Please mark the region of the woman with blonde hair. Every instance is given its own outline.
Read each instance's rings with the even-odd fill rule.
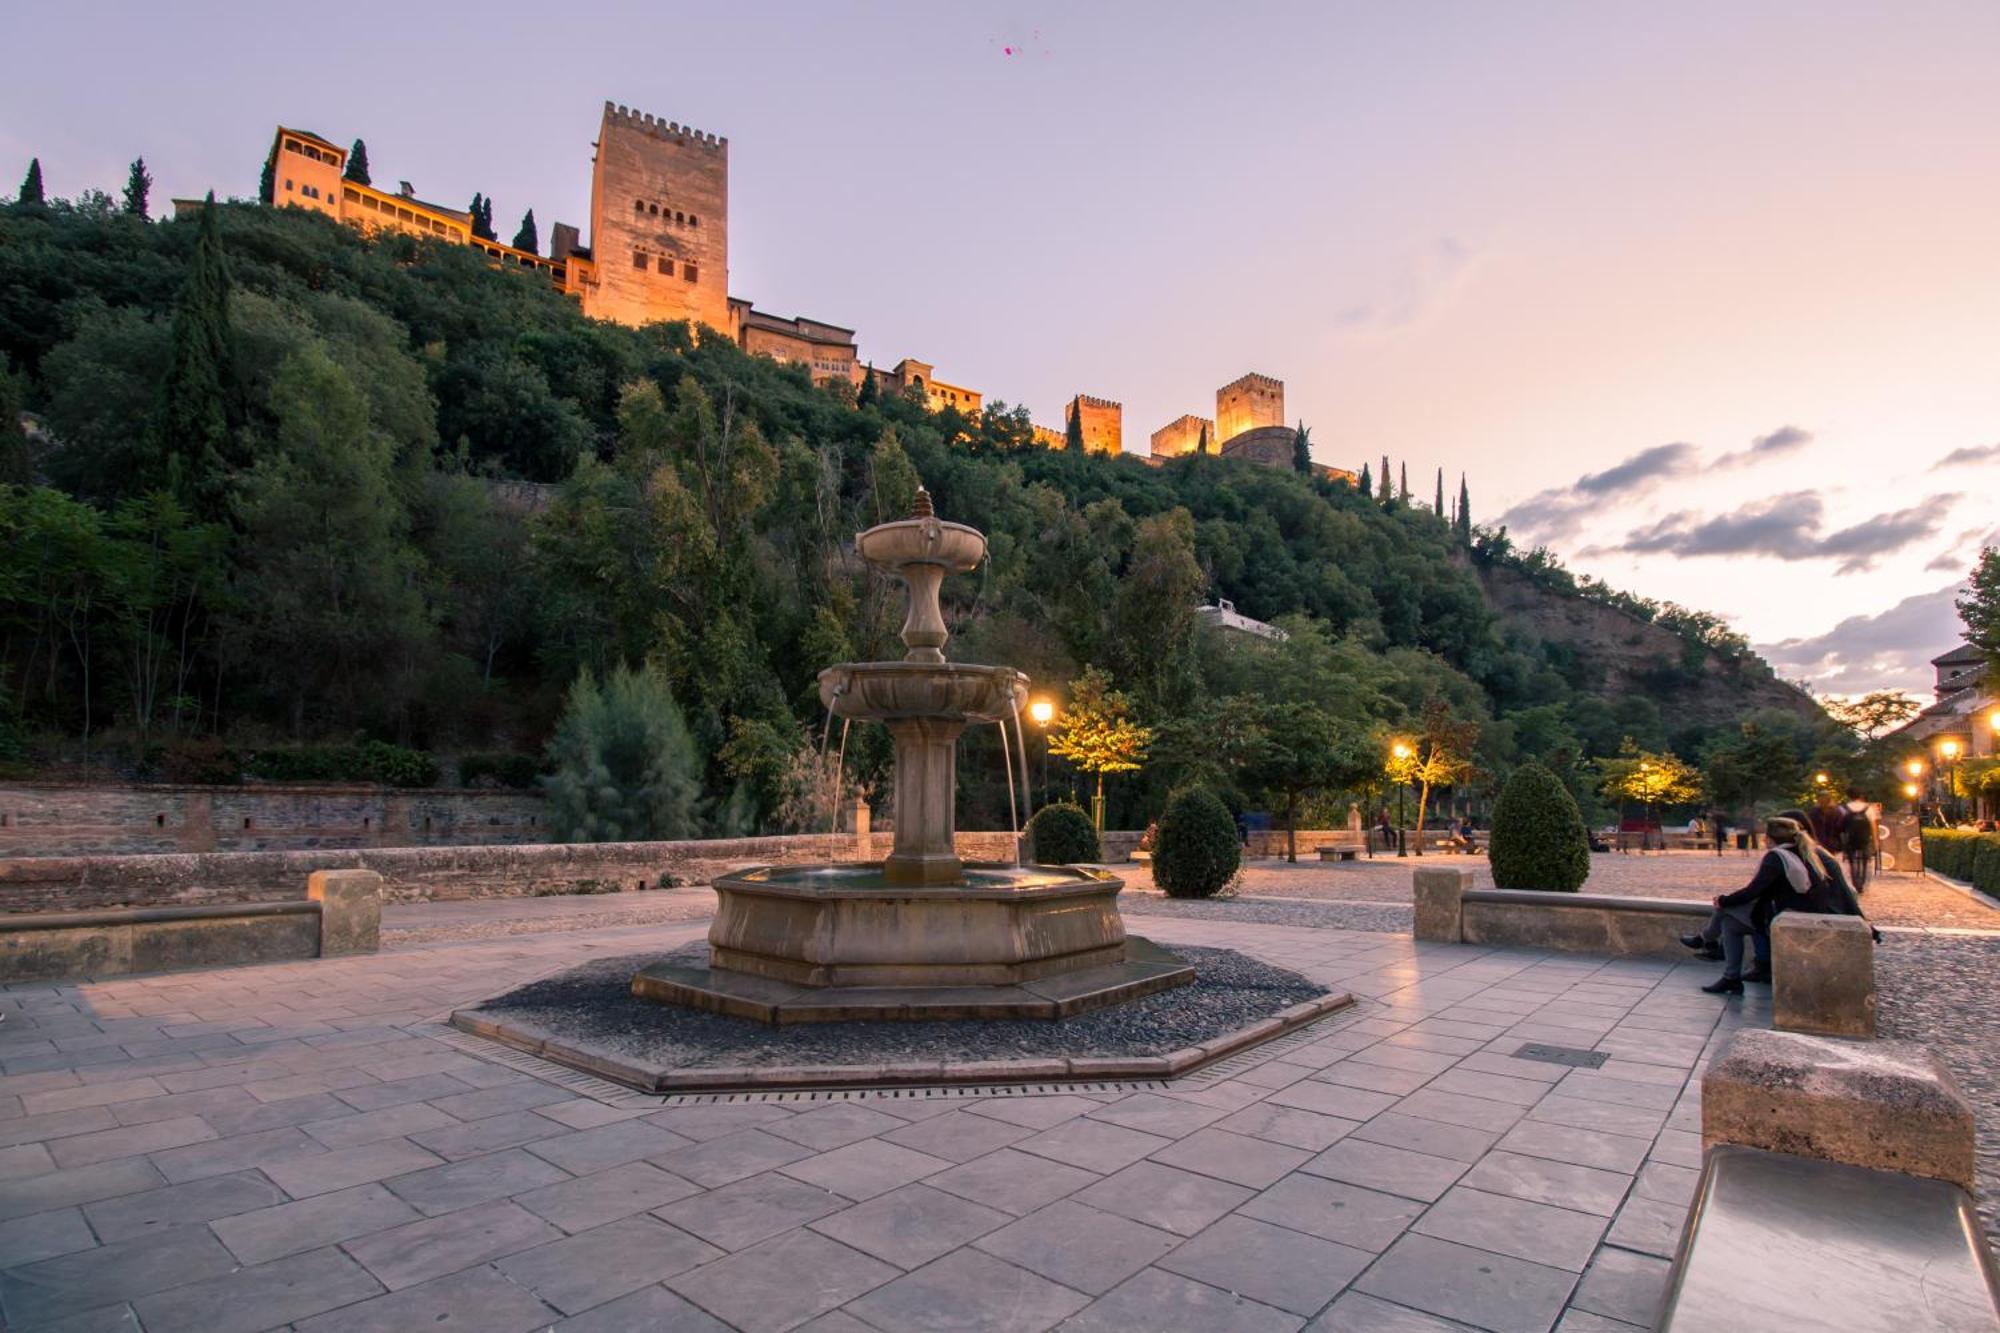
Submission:
[[[1744,938],[1768,933],[1770,921],[1784,910],[1843,915],[1860,915],[1858,905],[1838,861],[1815,843],[1802,820],[1780,816],[1767,821],[1765,828],[1766,850],[1750,883],[1733,893],[1716,897],[1718,935],[1724,957],[1723,977],[1701,989],[1712,994],[1742,994],[1745,980],[1769,980],[1767,971],[1746,978],[1742,968]]]

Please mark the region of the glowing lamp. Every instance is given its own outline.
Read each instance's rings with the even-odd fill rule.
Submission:
[[[1942,757],[1948,762],[1956,759],[1960,749],[1960,744],[1956,740],[1948,739],[1940,743],[1939,750]]]
[[[1904,793],[1909,799],[1913,800],[1917,797],[1918,791],[1918,786],[1914,783],[1906,783],[1903,788]]]
[[[1906,763],[1905,768],[1908,774],[1913,778],[1918,777],[1922,772],[1924,766],[1922,760],[1913,758]]]
[[[1050,700],[1043,698],[1032,701],[1029,708],[1030,717],[1038,726],[1045,726],[1052,720],[1054,713],[1054,705]]]
[[[1392,747],[1392,756],[1399,760],[1408,758],[1411,753],[1410,747],[1402,742],[1395,742]]]
[[[1814,783],[1819,786],[1825,786],[1829,783],[1830,779],[1828,774],[1824,772],[1819,772],[1814,775]]]

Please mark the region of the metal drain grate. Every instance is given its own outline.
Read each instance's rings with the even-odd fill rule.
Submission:
[[[1514,1053],[1514,1057],[1576,1068],[1597,1069],[1609,1059],[1608,1053],[1555,1045],[1531,1043],[1522,1046]]]

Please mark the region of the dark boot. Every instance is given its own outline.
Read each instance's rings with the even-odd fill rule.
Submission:
[[[1769,966],[1760,964],[1754,966],[1740,978],[1744,983],[1771,984],[1772,976]]]
[[[1744,985],[1743,980],[1724,977],[1711,984],[1700,988],[1703,992],[1712,994],[1725,995],[1740,995],[1744,993]]]
[[[1699,934],[1684,934],[1679,936],[1680,942],[1686,947],[1697,952],[1701,952],[1709,947],[1705,938]]]

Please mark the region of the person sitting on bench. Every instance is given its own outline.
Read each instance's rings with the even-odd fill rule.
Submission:
[[[1829,874],[1829,864],[1834,860],[1815,844],[1801,821],[1777,816],[1765,824],[1767,848],[1750,883],[1738,891],[1714,898],[1715,911],[1701,934],[1681,937],[1683,943],[1705,955],[1719,942],[1725,965],[1722,977],[1702,990],[1714,994],[1742,994],[1745,982],[1769,982],[1769,924],[1777,914],[1786,910],[1858,916],[1858,905],[1835,865]],[[1757,965],[1747,974],[1742,970],[1744,937],[1754,940]]]

